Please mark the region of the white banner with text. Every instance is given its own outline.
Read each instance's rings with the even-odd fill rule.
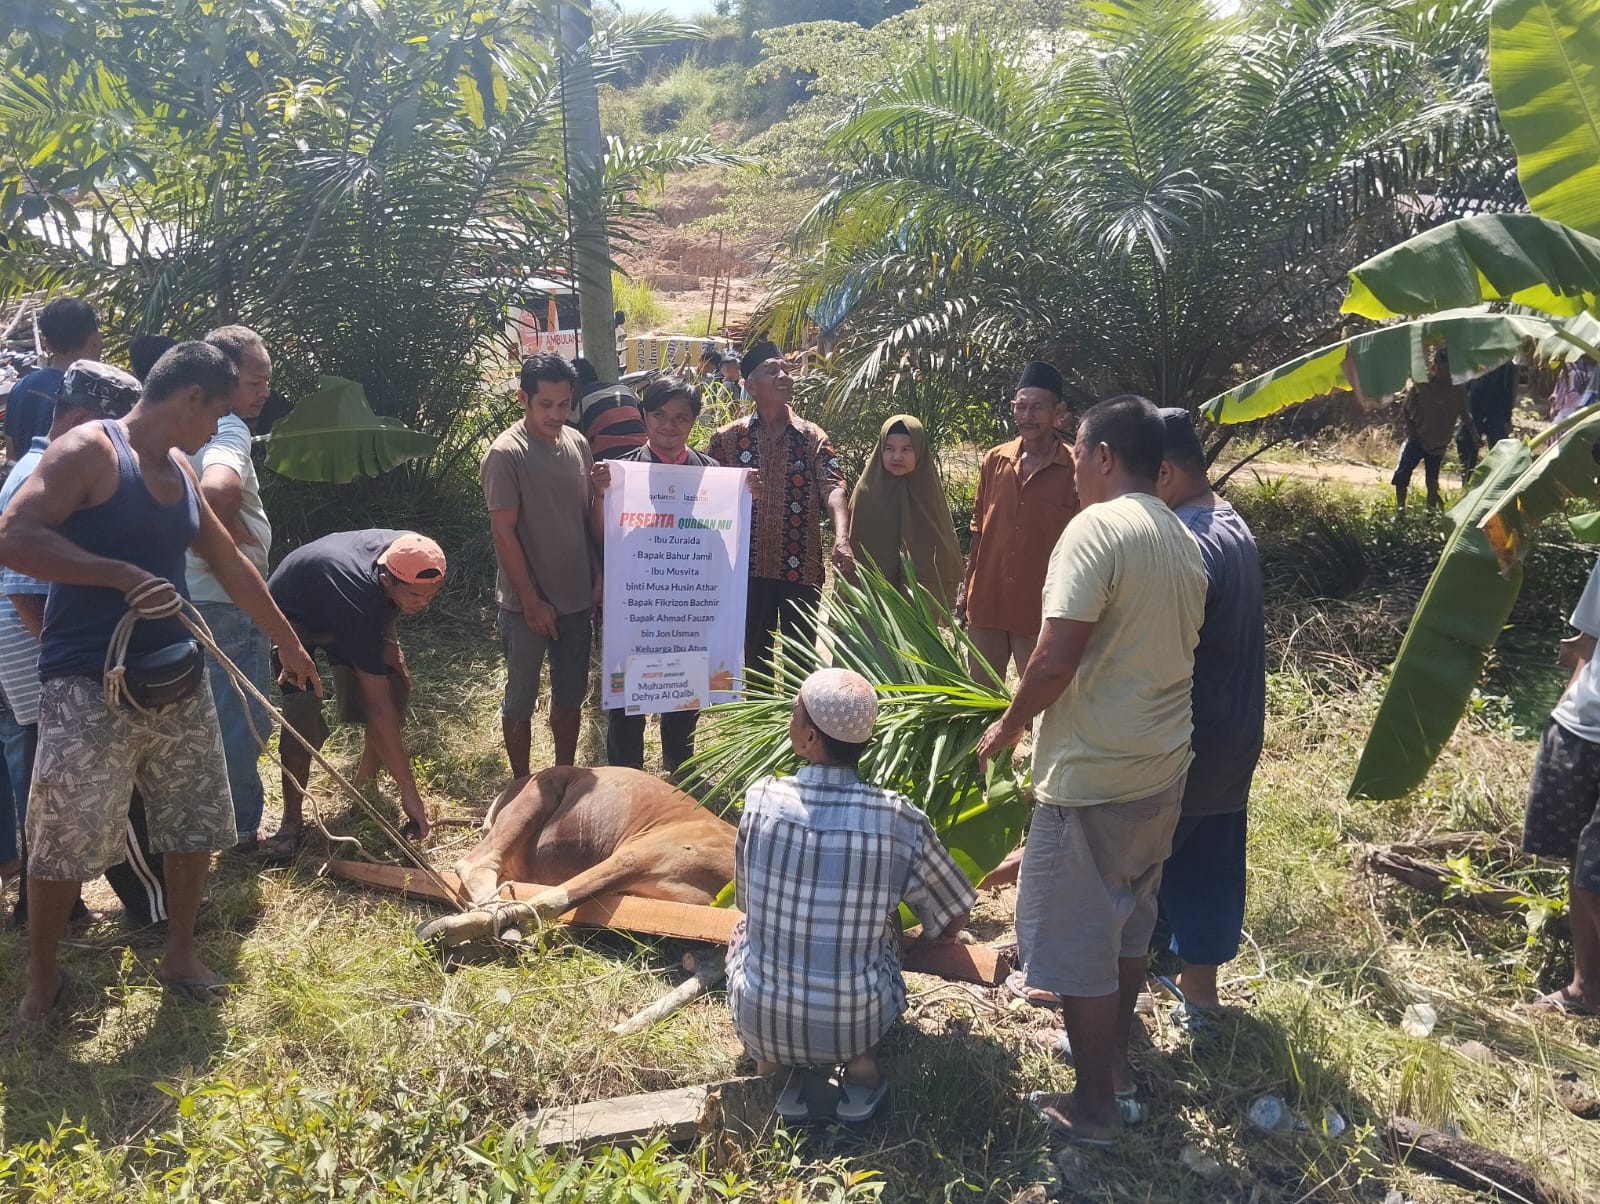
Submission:
[[[605,505],[602,659],[603,706],[636,715],[695,708],[735,699],[734,683],[741,675],[749,565],[750,498],[743,470],[611,461]]]

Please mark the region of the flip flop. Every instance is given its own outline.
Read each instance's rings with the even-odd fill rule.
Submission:
[[[1034,1006],[1060,1007],[1062,1002],[1060,995],[1041,989],[1028,987],[1026,983],[1026,968],[1013,971],[1007,976],[1004,982],[1005,990],[1012,996]]]
[[[840,1077],[839,1083],[840,1097],[835,1114],[838,1120],[845,1123],[862,1123],[872,1118],[887,1099],[889,1088],[888,1076],[880,1074],[879,1082],[875,1086],[853,1083]]]
[[[1072,1062],[1072,1050],[1069,1037],[1065,1030],[1044,1030],[1030,1033],[1030,1037],[1036,1043],[1069,1064]],[[1115,1097],[1119,1113],[1125,1125],[1136,1126],[1144,1120],[1146,1112],[1137,1095],[1137,1088],[1124,1092],[1116,1092]]]
[[[303,840],[304,828],[289,832],[279,832],[270,837],[259,840],[255,855],[256,860],[266,867],[276,868],[289,865],[293,860]]]
[[[1534,1001],[1520,1005],[1522,1010],[1532,1012],[1561,1014],[1581,1018],[1591,1018],[1600,1017],[1600,1009],[1566,995],[1563,989],[1547,994]]]
[[[785,1085],[776,1097],[775,1112],[783,1120],[795,1123],[804,1122],[809,1119],[809,1109],[804,1097],[806,1074],[805,1069],[792,1067]]]
[[[1117,1143],[1114,1137],[1090,1137],[1078,1132],[1045,1106],[1045,1101],[1051,1099],[1055,1093],[1037,1091],[1027,1094],[1024,1101],[1039,1119],[1043,1121],[1053,1135],[1089,1148],[1110,1150],[1115,1148]]]
[[[219,977],[214,976],[209,980],[198,977],[190,977],[174,979],[161,979],[165,991],[183,1001],[205,1007],[220,1007],[229,999],[230,989]]]
[[[1184,1001],[1174,1004],[1169,1013],[1169,1020],[1182,1031],[1196,1035],[1214,1033],[1222,1016],[1222,1011]]]
[[[1032,1042],[1066,1063],[1071,1064],[1074,1056],[1069,1037],[1065,1029],[1048,1029],[1029,1032],[1029,1038]]]

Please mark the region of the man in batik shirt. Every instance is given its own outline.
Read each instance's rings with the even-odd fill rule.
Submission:
[[[750,572],[746,618],[745,669],[768,670],[775,632],[781,629],[786,642],[809,642],[815,638],[808,619],[820,599],[825,576],[821,522],[825,512],[832,521],[835,539],[831,558],[835,568],[846,572],[853,565],[846,496],[836,455],[824,430],[797,416],[790,406],[795,380],[773,342],[758,342],[740,361],[755,412],[720,428],[711,439],[706,453],[721,466],[754,469],[761,483],[752,510]]]

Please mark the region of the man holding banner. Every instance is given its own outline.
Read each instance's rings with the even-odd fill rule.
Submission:
[[[849,539],[849,513],[838,461],[825,430],[797,415],[791,406],[795,381],[775,344],[763,340],[748,351],[740,365],[756,412],[720,428],[709,441],[708,454],[722,466],[750,469],[765,485],[756,502],[750,559],[749,601],[746,613],[745,665],[769,672],[774,633],[781,628],[786,642],[795,643],[815,640],[808,612],[820,602],[825,573],[821,524],[825,516],[831,520],[835,535],[831,561],[836,571],[852,572],[854,560]]]
[[[730,698],[741,670],[749,549],[749,498],[746,472],[722,468],[686,444],[701,402],[694,388],[679,378],[665,378],[648,387],[641,402],[648,439],[645,446],[593,469],[593,522],[604,548],[603,704],[608,715],[607,762],[642,769],[645,717],[660,713],[665,771],[674,774],[693,752],[693,734],[700,707]]]

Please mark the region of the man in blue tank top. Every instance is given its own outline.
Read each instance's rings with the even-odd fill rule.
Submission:
[[[108,700],[103,680],[113,632],[131,607],[147,617],[133,628],[125,662],[168,667],[188,636],[178,619],[156,617],[186,594],[184,554],[192,544],[235,603],[277,643],[286,680],[320,689],[314,665],[253,567],[202,498],[185,457],[200,450],[233,404],[238,370],[221,350],[193,341],[168,350],[149,373],[143,398],[126,418],[84,424],[51,443],[37,468],[0,517],[0,564],[53,584],[46,605],[39,663],[41,690],[38,750],[26,832],[30,853],[28,982],[18,1013],[23,1026],[40,1024],[54,1012],[67,992],[56,951],[80,883],[118,860],[131,791],[137,785],[145,800],[152,849],[165,853],[170,923],[159,978],[170,992],[192,1002],[217,1006],[227,997],[218,975],[198,959],[193,933],[212,853],[234,843],[234,819],[214,702],[203,672],[183,675],[184,686],[148,711]]]

